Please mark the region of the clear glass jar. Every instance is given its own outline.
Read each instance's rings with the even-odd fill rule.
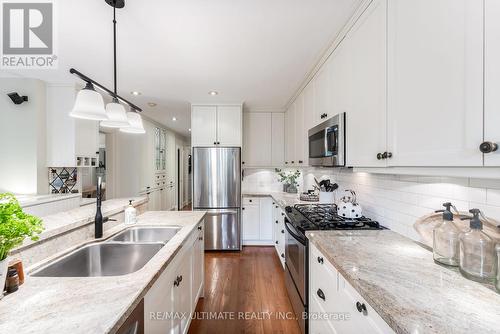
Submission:
[[[494,241],[479,228],[472,228],[468,231],[460,235],[460,272],[467,278],[476,281],[486,283],[491,283],[495,280],[497,264],[495,245]]]
[[[459,266],[459,261],[460,248],[459,245],[459,237],[460,231],[453,221],[443,220],[444,221],[433,229],[433,257],[436,262],[450,266]]]

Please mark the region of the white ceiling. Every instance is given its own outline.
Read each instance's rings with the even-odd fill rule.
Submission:
[[[362,0],[135,0],[126,0],[126,7],[117,11],[118,29],[118,89],[120,94],[142,107],[147,116],[186,136],[190,123],[189,102],[234,103],[245,103],[246,109],[282,109],[295,92],[339,31],[353,13]],[[23,72],[23,75],[41,78],[50,81],[65,81],[74,79],[67,73],[71,66],[112,89],[112,8],[102,0],[57,0],[57,21],[59,70]],[[221,93],[215,97],[207,95],[212,89]],[[143,94],[137,97],[131,96],[130,91],[139,91]],[[159,105],[155,108],[149,108],[146,102],[154,102]],[[177,122],[172,121],[173,116],[177,117]]]

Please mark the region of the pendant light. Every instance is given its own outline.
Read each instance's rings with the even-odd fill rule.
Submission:
[[[145,133],[141,116],[137,113],[143,110],[132,103],[121,97],[117,93],[117,58],[116,35],[116,9],[125,7],[124,0],[105,0],[107,4],[113,7],[113,21],[114,77],[114,90],[112,91],[73,68],[70,69],[70,73],[75,75],[86,82],[86,87],[78,93],[73,110],[70,114],[73,117],[101,121],[100,126],[107,127],[125,129],[131,129],[128,131],[122,131],[130,133]],[[102,96],[94,90],[94,85],[112,97],[112,102],[106,105],[105,110]],[[127,104],[131,108],[131,112],[127,112],[121,103]]]
[[[85,88],[78,92],[73,110],[70,112],[70,116],[76,118],[99,121],[108,119],[104,107],[104,103],[101,94],[96,91],[95,90],[91,82],[87,82]]]
[[[106,114],[109,119],[100,122],[100,127],[117,128],[124,128],[130,126],[126,113],[125,109],[120,103],[119,105],[118,99],[114,98],[113,102],[106,104]]]
[[[129,127],[120,128],[120,131],[125,133],[138,134],[143,134],[146,132],[143,126],[142,118],[141,117],[138,113],[134,111],[129,111],[131,112],[127,112],[127,118],[130,125]]]

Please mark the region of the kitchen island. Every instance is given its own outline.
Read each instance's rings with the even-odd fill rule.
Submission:
[[[148,291],[155,286],[163,274],[169,270],[171,263],[186,246],[187,240],[198,236],[202,229],[205,211],[195,212],[147,212],[139,216],[137,226],[177,226],[181,229],[138,271],[122,276],[88,277],[33,277],[28,274],[25,282],[16,293],[5,296],[0,302],[0,333],[60,333],[61,334],[115,333],[139,303],[146,298]],[[98,240],[89,240],[31,267],[32,271],[67,253],[84,245],[97,241],[104,241],[130,226],[121,224],[105,232],[104,237]]]

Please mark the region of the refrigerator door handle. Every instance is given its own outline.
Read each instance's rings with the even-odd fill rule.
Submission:
[[[238,214],[239,212],[239,210],[235,209],[205,209],[207,210],[201,209],[196,209],[198,210],[202,210],[207,211],[207,215],[211,215],[228,214]]]

